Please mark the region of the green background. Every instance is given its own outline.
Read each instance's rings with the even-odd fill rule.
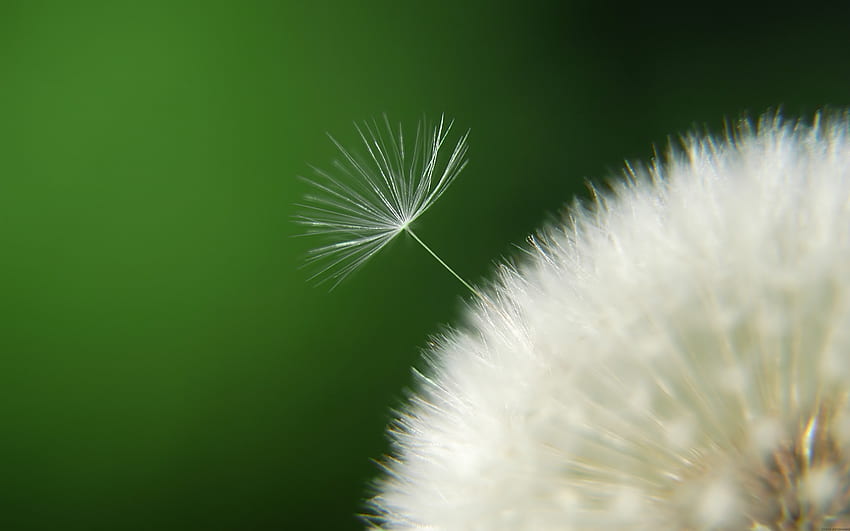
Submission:
[[[409,239],[402,238],[333,292],[312,286],[298,263],[312,244],[291,221],[311,163],[327,168],[336,155],[325,131],[351,145],[355,139],[351,122],[384,114],[412,126],[421,115],[451,115],[459,129],[470,129],[470,165],[440,203],[419,220],[416,231],[469,281],[481,282],[500,259],[519,255],[514,246],[577,195],[586,198],[584,180],[615,176],[625,159],[647,159],[668,137],[698,126],[720,129],[723,120],[781,105],[787,114],[809,116],[824,104],[839,107],[850,101],[846,13],[827,12],[810,3],[788,12],[702,3],[687,9],[641,2],[629,7],[591,3],[401,2],[23,2],[0,2],[0,461],[0,529],[356,529],[376,459],[387,449],[383,429],[402,398],[421,347],[446,324],[462,322],[464,289]]]

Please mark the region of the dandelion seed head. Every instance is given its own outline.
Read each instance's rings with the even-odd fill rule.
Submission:
[[[305,226],[308,234],[324,237],[326,243],[308,252],[307,263],[316,266],[317,272],[311,277],[321,282],[329,281],[335,286],[377,254],[399,234],[407,229],[439,199],[466,165],[467,134],[462,135],[447,156],[441,153],[454,124],[442,117],[434,127],[425,121],[420,122],[412,138],[406,137],[400,125],[394,129],[385,114],[381,123],[375,120],[354,124],[361,142],[361,150],[349,150],[331,137],[342,158],[333,163],[332,172],[314,168],[315,177],[303,179],[314,189],[300,204],[302,211],[295,220]]]
[[[850,526],[850,129],[847,116],[816,117],[814,125],[785,121],[773,114],[753,123],[745,120],[726,138],[692,135],[652,166],[629,165],[625,180],[588,206],[574,205],[564,223],[552,225],[531,239],[531,257],[515,268],[503,268],[483,299],[473,302],[464,328],[446,335],[428,355],[432,368],[418,377],[416,393],[393,424],[393,451],[371,503],[374,527],[383,529],[488,530],[577,530],[622,527],[641,530],[790,530]]]

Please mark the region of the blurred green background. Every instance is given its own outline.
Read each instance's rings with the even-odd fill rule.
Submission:
[[[720,129],[723,119],[782,105],[787,115],[809,115],[824,104],[841,107],[850,101],[846,12],[827,12],[810,3],[788,13],[721,4],[611,6],[585,2],[442,3],[382,2],[75,2],[7,1],[0,4],[0,480],[0,529],[286,529],[345,530],[362,528],[356,517],[385,446],[384,427],[403,396],[420,349],[446,324],[460,322],[464,289],[409,239],[402,238],[335,291],[313,287],[298,264],[313,242],[298,238],[291,219],[311,163],[327,168],[336,154],[326,130],[348,145],[356,140],[350,123],[382,114],[412,126],[420,116],[447,113],[461,130],[471,129],[470,165],[450,191],[417,225],[417,232],[473,283],[488,277],[496,261],[519,254],[514,246],[575,196],[586,197],[583,181],[616,175],[624,159],[648,159],[653,144],[696,126]]]

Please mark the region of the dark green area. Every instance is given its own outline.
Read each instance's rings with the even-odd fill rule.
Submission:
[[[840,107],[850,102],[846,14],[809,6],[787,13],[716,4],[604,6],[595,3],[391,2],[7,2],[0,4],[0,488],[0,529],[344,530],[361,528],[355,517],[376,468],[370,460],[386,450],[383,429],[430,334],[460,319],[464,289],[411,241],[402,238],[331,294],[306,282],[309,273],[296,268],[311,242],[293,237],[293,204],[307,189],[295,176],[309,173],[308,162],[327,167],[335,154],[326,130],[349,145],[355,139],[351,122],[385,113],[412,126],[423,113],[433,117],[444,111],[471,133],[470,165],[452,189],[417,225],[417,232],[473,283],[487,277],[497,259],[519,255],[514,245],[577,195],[585,198],[583,179],[601,180],[618,172],[624,158],[647,159],[668,137],[700,125],[719,130],[723,119],[782,105],[788,115],[808,115],[824,105]]]

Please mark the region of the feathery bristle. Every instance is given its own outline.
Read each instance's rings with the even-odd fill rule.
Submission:
[[[296,221],[306,226],[308,234],[325,236],[327,243],[308,252],[307,264],[317,264],[318,270],[311,278],[332,282],[334,287],[376,254],[401,232],[409,229],[410,225],[436,202],[466,165],[467,133],[461,136],[448,158],[439,156],[454,123],[441,117],[438,125],[432,127],[423,121],[419,123],[413,141],[407,144],[401,126],[394,131],[385,115],[381,124],[376,120],[355,125],[367,155],[347,150],[331,136],[343,159],[333,162],[334,172],[329,172],[314,168],[317,178],[305,179],[314,189],[314,193],[306,196]]]

